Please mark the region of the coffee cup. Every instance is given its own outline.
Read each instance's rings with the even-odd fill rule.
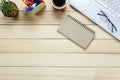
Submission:
[[[51,0],[52,5],[54,9],[59,10],[64,10],[66,6],[66,0]]]

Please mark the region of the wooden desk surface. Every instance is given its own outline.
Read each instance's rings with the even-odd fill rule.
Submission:
[[[0,12],[0,22],[5,22],[17,24],[39,24],[37,25],[0,25],[0,80],[120,80],[120,42],[116,40],[111,36],[96,25],[91,21],[81,14],[77,12],[68,5],[65,11],[64,12],[60,12],[54,11],[51,5],[50,0],[46,0],[45,2],[47,6],[45,10],[41,12],[40,12],[38,16],[32,15],[23,15],[23,11],[24,7],[22,2],[18,0],[12,0],[16,2],[18,6],[21,10],[19,18],[16,20],[9,18],[4,18]],[[87,50],[84,50],[80,47],[70,41],[58,33],[57,30],[60,24],[63,19],[67,14],[70,14],[77,18],[84,24],[85,24],[96,32],[96,36],[92,43],[90,45]],[[27,17],[30,16],[30,18]]]

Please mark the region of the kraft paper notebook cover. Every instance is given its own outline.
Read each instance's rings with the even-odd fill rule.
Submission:
[[[89,46],[90,42],[94,39],[95,35],[95,32],[88,28],[84,25],[74,18],[72,16],[68,15],[64,20],[63,22],[58,29],[58,33],[59,32],[64,35],[64,36],[68,38],[80,46],[85,49]]]

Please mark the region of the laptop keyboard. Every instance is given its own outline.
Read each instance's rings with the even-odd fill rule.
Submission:
[[[99,2],[103,4],[105,8],[111,12],[111,13],[117,17],[120,17],[120,0],[96,0]]]

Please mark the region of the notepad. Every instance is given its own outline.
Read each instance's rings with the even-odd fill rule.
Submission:
[[[82,47],[82,48],[86,49],[94,38],[95,36],[95,32],[89,28],[87,27],[85,27],[87,26],[83,24],[71,16],[69,15],[67,16],[66,16],[64,20],[58,29],[58,33],[59,32],[66,37],[71,40],[75,43]]]

